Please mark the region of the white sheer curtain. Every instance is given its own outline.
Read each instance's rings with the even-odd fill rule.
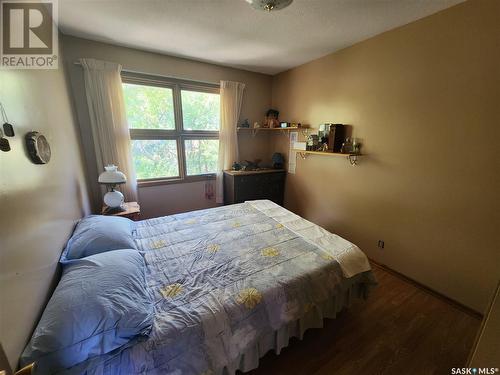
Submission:
[[[219,143],[218,166],[216,181],[216,203],[224,203],[223,188],[223,170],[229,169],[235,161],[238,161],[237,122],[239,118],[245,84],[231,81],[220,81],[220,101],[221,121],[219,135]]]
[[[91,59],[80,59],[84,72],[85,89],[96,156],[98,171],[104,171],[104,165],[115,164],[127,177],[127,183],[118,188],[124,195],[126,201],[137,201],[137,185],[135,173],[132,162],[130,147],[130,138],[125,109],[120,72],[122,68],[119,64]]]

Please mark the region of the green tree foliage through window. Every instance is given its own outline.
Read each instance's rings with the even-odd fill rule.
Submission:
[[[185,130],[219,130],[220,118],[220,104],[219,95],[210,93],[182,90],[182,99],[183,125]]]
[[[173,102],[173,96],[172,89],[168,88],[159,87],[124,83],[123,86],[126,110],[128,124],[130,129],[175,129],[174,111]]]
[[[219,143],[217,139],[199,139],[195,140],[185,140],[186,163],[187,173],[189,175],[195,175],[213,173],[217,172],[217,159]]]
[[[159,177],[174,177],[179,176],[178,162],[176,140],[132,140],[132,152],[134,165],[138,179],[150,179]]]
[[[164,178],[184,178],[190,176],[215,173],[217,169],[218,151],[219,144],[218,133],[220,122],[220,97],[215,89],[203,87],[198,92],[190,86],[188,91],[174,82],[162,86],[156,80],[154,84],[149,85],[143,81],[138,84],[134,83],[124,82],[123,87],[127,118],[131,136],[131,150],[137,178],[141,180]],[[175,116],[177,109],[182,115],[182,122],[179,116]],[[181,108],[176,108],[177,104],[181,104]],[[181,148],[179,153],[177,146]],[[180,167],[184,165],[185,169]]]

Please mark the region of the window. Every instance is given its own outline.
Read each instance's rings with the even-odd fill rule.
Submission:
[[[208,93],[183,90],[181,92],[183,120],[184,129],[192,131],[200,130],[215,131],[219,131],[220,117],[220,105],[219,94]]]
[[[176,80],[171,80],[128,73],[122,77],[126,113],[130,131],[132,156],[137,178],[141,182],[160,180],[192,180],[200,176],[212,176],[216,173],[218,156],[220,113],[219,87],[215,85],[193,83]]]
[[[202,174],[215,173],[217,168],[217,157],[213,157],[213,155],[218,156],[218,151],[219,143],[218,139],[189,139],[185,140],[186,164],[186,169],[187,175],[197,175]]]

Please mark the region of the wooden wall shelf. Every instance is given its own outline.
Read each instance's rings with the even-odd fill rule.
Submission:
[[[280,132],[281,134],[288,135],[289,132],[294,131],[298,131],[302,133],[303,135],[307,136],[309,129],[304,127],[296,128],[289,127],[285,128],[249,128],[237,127],[237,131],[247,131],[251,132],[254,137],[259,131],[269,132],[273,133],[274,132]]]
[[[360,156],[362,156],[362,154],[358,154],[350,153],[352,154],[334,152],[320,151],[312,151],[296,149],[291,150],[295,152],[296,152],[300,155],[302,159],[306,159],[309,154],[315,155],[330,156],[345,156],[349,160],[350,164],[354,166],[357,165],[359,155]]]

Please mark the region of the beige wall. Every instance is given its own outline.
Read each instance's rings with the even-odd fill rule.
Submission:
[[[79,144],[76,135],[75,123],[64,72],[61,68],[53,71],[15,70],[0,70],[0,99],[16,132],[16,136],[10,139],[12,151],[0,154],[0,341],[12,366],[16,366],[18,358],[52,290],[51,286],[55,280],[58,261],[63,248],[72,231],[76,220],[89,211]],[[52,158],[47,165],[35,165],[27,157],[24,146],[24,135],[33,129],[44,134],[51,144]]]
[[[221,80],[230,80],[246,83],[241,113],[241,120],[248,118],[251,123],[262,120],[265,112],[270,107],[272,77],[270,76],[211,64],[117,46],[68,36],[64,36],[62,42],[64,46],[71,80],[86,158],[89,178],[89,189],[92,193],[94,210],[97,210],[101,203],[97,184],[92,182],[97,180],[98,171],[96,169],[87,106],[84,91],[83,75],[81,67],[73,64],[78,58],[87,57],[116,62],[122,64],[123,69],[138,72],[192,80],[217,83]],[[215,205],[215,201],[204,199],[205,181],[195,183],[167,185],[151,187],[140,187],[139,195],[143,217],[149,217],[165,215],[173,213],[172,208],[176,206],[176,212],[185,211],[195,208],[207,208]],[[252,158],[260,158],[270,163],[269,146],[269,138],[261,136],[241,135],[240,144],[241,159]]]
[[[144,188],[139,189],[139,198],[141,206],[141,218],[145,219],[174,214],[176,213],[196,210],[213,207],[217,206],[215,199],[205,199],[205,184],[212,185],[213,192],[215,193],[215,180],[202,181],[189,183],[177,183],[169,185],[161,185]]]
[[[352,124],[355,136],[365,140],[360,166],[352,168],[343,157],[312,156],[297,162],[297,175],[288,175],[285,206],[358,244],[370,257],[482,313],[500,272],[499,204],[500,180],[499,146],[500,138],[500,0],[474,0],[456,6],[278,75],[273,80],[273,106],[280,110],[283,120],[310,123],[315,127],[324,122]],[[285,151],[287,146],[282,137],[275,136],[276,148]],[[385,250],[377,249],[378,239],[385,239]]]

